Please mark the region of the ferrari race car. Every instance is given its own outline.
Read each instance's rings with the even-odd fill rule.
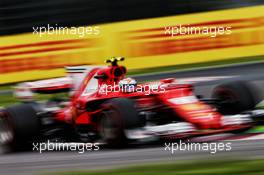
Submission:
[[[16,97],[23,102],[0,110],[0,144],[11,147],[19,147],[24,144],[34,141],[41,141],[51,139],[60,139],[64,141],[75,142],[93,142],[97,141],[113,146],[122,146],[132,142],[161,139],[175,139],[229,132],[234,133],[244,131],[252,127],[256,122],[264,113],[264,111],[253,109],[257,103],[256,98],[253,92],[253,88],[249,83],[241,82],[233,82],[220,85],[214,88],[211,99],[205,99],[198,95],[194,94],[193,85],[178,81],[173,78],[164,79],[157,81],[139,84],[132,78],[125,78],[126,68],[117,64],[125,59],[121,57],[114,57],[106,61],[111,66],[82,66],[66,67],[68,76],[63,78],[59,78],[22,83],[17,86],[15,92]],[[34,94],[39,93],[47,93],[64,92],[67,91],[69,97],[60,99],[44,101],[38,101],[34,100]]]

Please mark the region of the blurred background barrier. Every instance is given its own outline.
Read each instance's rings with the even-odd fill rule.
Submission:
[[[130,69],[138,69],[198,63],[252,56],[264,55],[264,7],[260,1],[207,1],[202,2],[190,1],[177,2],[173,1],[132,1],[113,3],[106,1],[87,1],[79,0],[75,2],[71,0],[63,1],[36,1],[28,0],[24,1],[1,1],[2,5],[0,24],[0,75],[0,84],[62,76],[64,72],[63,67],[68,65],[97,64],[103,64],[104,58],[121,55],[128,58],[124,64]],[[218,35],[214,37],[199,34],[170,36],[165,33],[165,27],[180,25],[186,26],[211,27],[231,27],[231,35]],[[98,27],[99,31],[98,35],[87,35],[83,37],[71,34],[47,34],[40,36],[33,33],[33,27],[47,27],[48,24],[54,26],[70,27],[75,26]]]

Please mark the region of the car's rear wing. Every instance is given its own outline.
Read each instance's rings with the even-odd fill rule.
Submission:
[[[35,92],[36,93],[48,93],[48,94],[52,93],[65,92],[69,91],[72,87],[72,82],[71,78],[67,77],[63,77],[61,78],[56,78],[52,79],[42,80],[31,82],[26,82],[18,84],[15,88],[14,94],[18,99],[25,100],[32,99]]]
[[[73,90],[79,89],[78,88],[87,74],[88,73],[93,69],[96,67],[106,67],[104,66],[67,66],[69,67],[65,67],[65,72],[66,70],[67,75],[66,77],[56,78],[44,80],[35,81],[31,82],[26,82],[18,84],[15,88],[14,95],[19,99],[23,100],[32,99],[35,92],[36,93],[46,93],[48,94],[62,92],[69,92],[70,90],[75,91]]]

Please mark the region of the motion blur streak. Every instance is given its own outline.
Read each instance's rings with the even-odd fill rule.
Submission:
[[[227,60],[233,58],[250,56],[263,55],[264,36],[263,31],[264,6],[256,6],[243,8],[202,13],[150,19],[99,25],[101,32],[98,36],[87,36],[80,40],[76,35],[49,35],[40,37],[31,33],[13,36],[5,36],[1,37],[0,49],[0,84],[37,79],[62,76],[65,72],[59,68],[68,65],[95,64],[102,64],[104,58],[110,55],[121,55],[128,58],[125,64],[129,69],[147,68],[174,65],[179,65],[191,63],[197,63],[220,60]],[[232,34],[213,37],[203,36],[198,34],[178,36],[171,37],[165,34],[164,27],[169,26],[174,26],[177,24],[196,26],[218,26],[231,27]],[[33,45],[31,41],[34,41]],[[52,43],[47,45],[46,43]]]

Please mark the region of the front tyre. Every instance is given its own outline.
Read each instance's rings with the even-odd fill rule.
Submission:
[[[213,98],[219,101],[219,107],[218,109],[221,113],[226,114],[235,114],[240,113],[244,111],[253,109],[256,105],[258,102],[257,96],[258,90],[256,87],[251,84],[247,82],[239,81],[235,82],[232,82],[223,84],[218,86],[214,88],[212,95],[212,99]]]
[[[123,146],[127,144],[129,140],[126,137],[125,133],[125,129],[130,129],[137,128],[142,126],[142,123],[140,119],[134,103],[132,100],[124,98],[115,98],[105,102],[101,107],[103,109],[100,115],[100,120],[99,127],[101,139],[109,145],[109,146],[114,147],[118,147]]]

